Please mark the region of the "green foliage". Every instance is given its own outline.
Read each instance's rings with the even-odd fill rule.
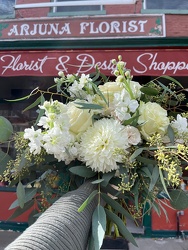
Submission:
[[[6,118],[2,116],[0,116],[0,141],[1,143],[5,142],[9,140],[13,132],[13,128],[11,123]]]
[[[106,230],[106,214],[104,208],[100,205],[98,204],[96,208],[93,213],[92,220],[92,235],[94,240],[94,244],[95,250],[99,250],[101,248],[105,234]]]
[[[117,225],[120,232],[125,238],[126,239],[134,245],[138,247],[138,246],[133,236],[128,230],[126,226],[120,218],[115,214],[107,209],[105,209],[107,215],[110,219],[112,221]]]
[[[170,198],[170,202],[173,208],[177,209],[178,210],[183,210],[187,208],[188,208],[188,196],[187,192],[186,192],[182,190],[173,190],[169,192]]]
[[[88,197],[84,202],[78,209],[78,212],[82,212],[87,206],[87,205],[91,203],[98,193],[97,189],[96,191],[95,189]]]

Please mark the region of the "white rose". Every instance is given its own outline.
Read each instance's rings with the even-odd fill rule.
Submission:
[[[84,109],[78,108],[74,102],[69,102],[67,106],[68,110],[67,111],[68,117],[69,115],[70,131],[77,135],[87,130],[88,127],[92,125],[92,117],[93,113],[90,111],[86,109]]]
[[[139,112],[140,116],[138,120],[138,124],[140,124],[140,129],[142,136],[143,134],[144,139],[148,140],[150,136],[155,135],[153,134],[158,133],[164,136],[167,131],[167,128],[169,124],[169,119],[167,116],[167,111],[160,106],[159,104],[150,102],[146,103],[141,102],[139,109]]]
[[[125,131],[127,132],[128,139],[128,143],[132,145],[136,145],[141,142],[141,138],[139,130],[135,127],[129,125],[125,127]]]

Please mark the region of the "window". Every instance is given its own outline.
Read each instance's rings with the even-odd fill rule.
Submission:
[[[14,10],[15,0],[0,0],[0,16],[3,17],[8,17],[10,16],[11,18],[14,14]]]
[[[87,5],[87,2],[89,1],[84,0],[82,1],[86,3],[86,5],[80,6],[76,6],[76,4],[75,2],[75,6],[63,6],[63,0],[54,0],[53,2],[62,2],[62,6],[53,7],[51,11],[50,15],[55,15],[53,16],[60,15],[89,15],[104,14],[106,13],[104,10],[102,5]],[[64,0],[64,1],[68,2],[69,1],[73,2],[74,1],[79,1],[80,3],[80,0]]]
[[[178,11],[183,13],[184,12],[188,12],[188,0],[156,0],[158,1],[150,0],[144,0],[144,6],[143,4],[144,10],[148,10],[147,12],[154,10],[161,10],[161,13],[170,12],[167,10],[173,10],[171,11],[173,14],[173,11],[177,13]]]

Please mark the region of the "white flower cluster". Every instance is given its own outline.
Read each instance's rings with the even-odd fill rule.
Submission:
[[[122,68],[126,64],[120,61],[115,72],[116,80],[113,82],[107,82],[96,87],[89,75],[82,74],[80,77],[77,75],[67,75],[66,78],[63,72],[59,73],[60,79],[56,78],[55,81],[57,85],[65,84],[66,89],[74,101],[70,101],[66,104],[56,101],[45,101],[43,105],[39,106],[40,109],[44,110],[44,114],[37,124],[39,128],[35,130],[34,127],[26,129],[24,134],[24,138],[29,140],[30,152],[34,154],[40,154],[42,147],[48,154],[52,154],[59,161],[64,161],[67,165],[72,161],[77,159],[95,171],[103,173],[118,169],[118,165],[122,162],[122,155],[113,153],[122,151],[126,153],[132,145],[136,146],[144,140],[149,141],[150,137],[158,133],[164,137],[167,135],[167,129],[170,124],[173,129],[176,137],[182,140],[188,133],[187,119],[178,115],[176,120],[170,123],[166,110],[156,103],[141,101],[141,86],[139,83],[132,81],[129,71],[122,73]],[[87,104],[94,105],[100,105],[101,109],[83,108]],[[127,121],[136,117],[136,124],[133,126],[127,125]],[[80,108],[79,103],[82,104]]]

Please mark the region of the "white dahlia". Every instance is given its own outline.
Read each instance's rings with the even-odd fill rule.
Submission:
[[[103,173],[118,169],[118,165],[117,163],[122,161],[122,156],[114,154],[115,149],[122,149],[124,150],[128,148],[128,135],[126,130],[124,126],[120,124],[117,120],[104,118],[104,119],[99,120],[94,123],[93,127],[88,128],[88,129],[81,137],[81,141],[79,151],[80,159],[88,166],[92,168],[92,170],[99,172],[103,172]]]

